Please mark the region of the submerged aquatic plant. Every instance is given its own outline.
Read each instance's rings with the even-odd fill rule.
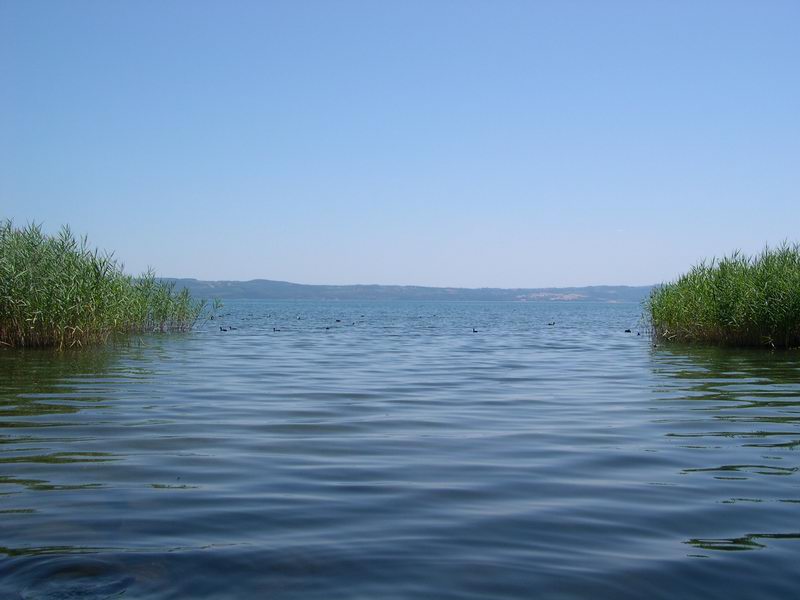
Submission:
[[[86,238],[76,238],[66,225],[54,236],[46,235],[39,225],[32,224],[22,228],[16,228],[10,220],[0,222],[0,346],[21,347],[53,346],[63,348],[104,341],[114,334],[177,331],[188,331],[204,310],[205,302],[193,300],[186,289],[176,292],[173,283],[160,281],[151,270],[139,277],[127,276],[113,256],[90,249]]]
[[[749,257],[737,252],[721,259],[701,263],[675,281],[655,288],[648,301],[648,310],[653,333],[657,339],[685,342],[700,342],[735,346],[800,347],[800,245],[784,243],[776,248],[767,247],[757,256]]]

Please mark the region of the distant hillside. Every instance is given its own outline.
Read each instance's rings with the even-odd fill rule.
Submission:
[[[447,288],[412,286],[382,285],[310,285],[260,279],[247,281],[204,281],[193,279],[172,279],[178,288],[185,287],[197,298],[243,299],[298,300],[410,300],[420,301],[441,300],[474,301],[567,301],[640,302],[648,296],[652,286],[599,286],[560,288],[507,289],[493,288]]]

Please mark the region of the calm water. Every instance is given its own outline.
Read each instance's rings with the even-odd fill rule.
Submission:
[[[800,581],[800,354],[657,348],[637,332],[639,306],[555,303],[287,303],[241,302],[228,304],[221,324],[237,329],[222,333],[216,320],[187,335],[149,337],[127,345],[74,353],[0,351],[0,597],[5,598],[678,598],[797,598]]]

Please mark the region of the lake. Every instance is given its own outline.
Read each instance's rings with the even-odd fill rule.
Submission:
[[[797,598],[800,581],[800,354],[654,346],[641,328],[639,305],[559,302],[504,303],[392,302],[227,302],[221,318],[201,324],[193,333],[146,337],[80,352],[0,351],[0,598],[555,598]]]

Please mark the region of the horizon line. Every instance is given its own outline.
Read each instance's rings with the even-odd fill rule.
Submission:
[[[249,279],[202,279],[195,277],[158,276],[159,279],[179,281],[185,280],[209,283],[241,283],[264,282],[313,287],[385,287],[408,288],[444,289],[461,290],[506,290],[510,291],[521,290],[542,290],[575,289],[606,287],[637,288],[651,288],[659,284],[655,283],[638,285],[628,284],[594,284],[582,285],[542,286],[524,287],[520,286],[512,287],[483,286],[478,287],[439,285],[397,284],[363,283],[333,284],[329,283],[301,283],[284,280],[271,279],[260,277]]]

